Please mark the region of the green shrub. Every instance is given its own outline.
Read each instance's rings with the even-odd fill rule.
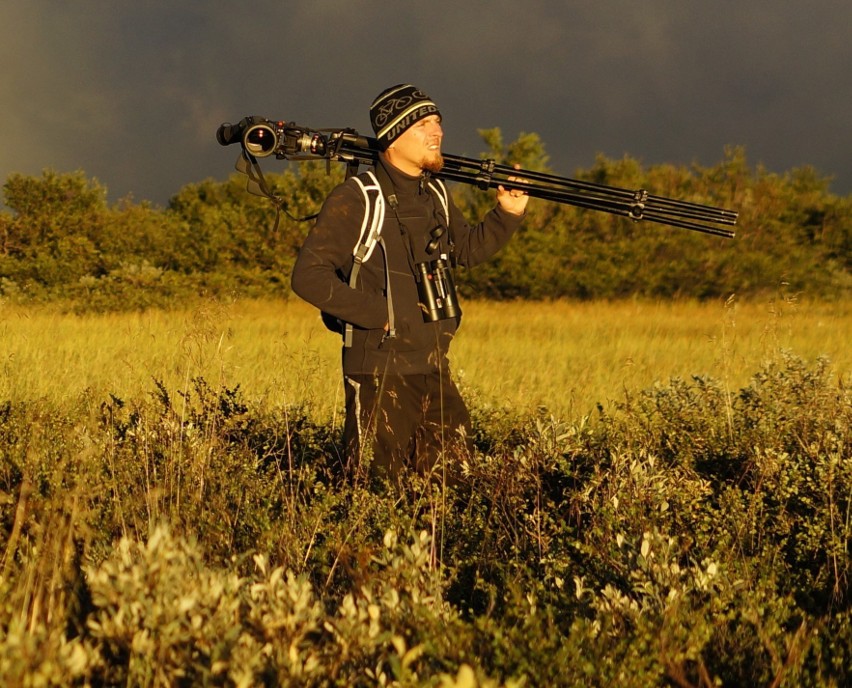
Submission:
[[[460,484],[442,491],[413,478],[401,491],[377,491],[350,480],[340,469],[336,434],[297,408],[278,414],[250,407],[237,389],[215,389],[201,379],[176,396],[159,383],[146,399],[81,399],[73,408],[53,409],[42,403],[4,404],[0,409],[0,528],[4,545],[0,584],[0,670],[6,683],[28,685],[520,685],[845,685],[852,665],[849,572],[852,399],[823,361],[811,366],[785,354],[766,364],[745,388],[732,393],[709,379],[671,380],[575,423],[543,415],[522,418],[474,408],[476,452],[467,459]]]

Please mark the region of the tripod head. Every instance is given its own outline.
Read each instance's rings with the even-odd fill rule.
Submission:
[[[643,220],[733,239],[736,233],[723,227],[735,225],[739,217],[736,211],[652,195],[643,189],[631,190],[521,169],[496,163],[493,159],[479,160],[444,154],[444,168],[433,175],[442,179],[474,185],[483,190],[500,186],[507,188],[520,188],[530,196],[587,209],[602,211],[637,221]],[[224,146],[240,143],[242,150],[236,168],[249,177],[249,191],[267,196],[280,205],[282,201],[269,193],[256,159],[273,156],[277,159],[339,161],[347,164],[349,173],[355,173],[361,165],[375,165],[380,154],[377,139],[360,136],[354,129],[327,129],[313,130],[291,122],[277,121],[249,115],[235,124],[223,123],[217,131],[217,141]],[[260,191],[251,188],[253,181]]]

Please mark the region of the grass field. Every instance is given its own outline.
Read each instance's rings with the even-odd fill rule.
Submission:
[[[461,463],[459,485],[440,488],[409,473],[397,487],[375,485],[357,471],[342,476],[338,447],[340,398],[339,341],[323,328],[315,311],[301,302],[207,302],[182,311],[79,316],[48,309],[0,309],[0,685],[626,686],[852,686],[852,378],[852,303],[742,302],[722,303],[470,303],[452,357],[477,422],[476,448]],[[594,405],[610,406],[644,389],[649,393],[598,421]],[[694,375],[713,378],[715,384],[679,384]],[[543,405],[554,417],[523,415]],[[813,363],[822,355],[835,361],[832,369]]]
[[[659,382],[699,375],[717,380],[733,391],[744,385],[761,365],[786,350],[809,362],[827,355],[841,378],[847,378],[852,370],[852,303],[801,303],[791,299],[754,302],[672,303],[668,302],[514,303],[475,302],[466,304],[464,322],[453,348],[453,364],[466,394],[480,404],[524,411],[543,406],[559,417],[577,417]],[[22,309],[0,306],[0,398],[48,400],[61,403],[86,395],[132,398],[152,392],[155,379],[171,390],[184,390],[192,379],[200,376],[212,385],[239,387],[247,400],[262,406],[305,404],[324,418],[340,409],[339,339],[324,329],[315,310],[299,300],[284,302],[205,302],[185,311],[87,315],[64,314],[50,309]]]

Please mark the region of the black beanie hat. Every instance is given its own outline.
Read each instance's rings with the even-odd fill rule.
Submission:
[[[400,84],[384,90],[373,102],[370,108],[370,116],[371,124],[381,149],[386,150],[393,140],[416,122],[431,115],[440,113],[434,102],[418,88],[410,84]]]

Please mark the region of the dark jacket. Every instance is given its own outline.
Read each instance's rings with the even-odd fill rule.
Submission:
[[[444,233],[440,250],[430,255],[426,250],[431,231],[442,223],[441,203],[427,188],[423,177],[411,177],[381,162],[399,200],[396,215],[388,204],[382,230],[389,269],[396,333],[395,338],[385,338],[385,325],[388,321],[385,266],[382,248],[377,245],[370,258],[362,264],[355,289],[349,287],[348,279],[353,263],[352,249],[358,241],[365,212],[365,201],[353,178],[332,190],[299,253],[292,276],[292,288],[295,293],[324,312],[354,326],[353,345],[343,350],[343,372],[348,375],[389,372],[395,374],[424,374],[446,367],[446,355],[457,326],[456,318],[424,323],[412,266],[421,262],[434,260],[439,252],[447,252],[449,235],[453,237],[455,261],[460,265],[470,267],[487,260],[505,244],[520,224],[521,218],[496,207],[475,227],[470,227],[450,197],[449,232]]]

